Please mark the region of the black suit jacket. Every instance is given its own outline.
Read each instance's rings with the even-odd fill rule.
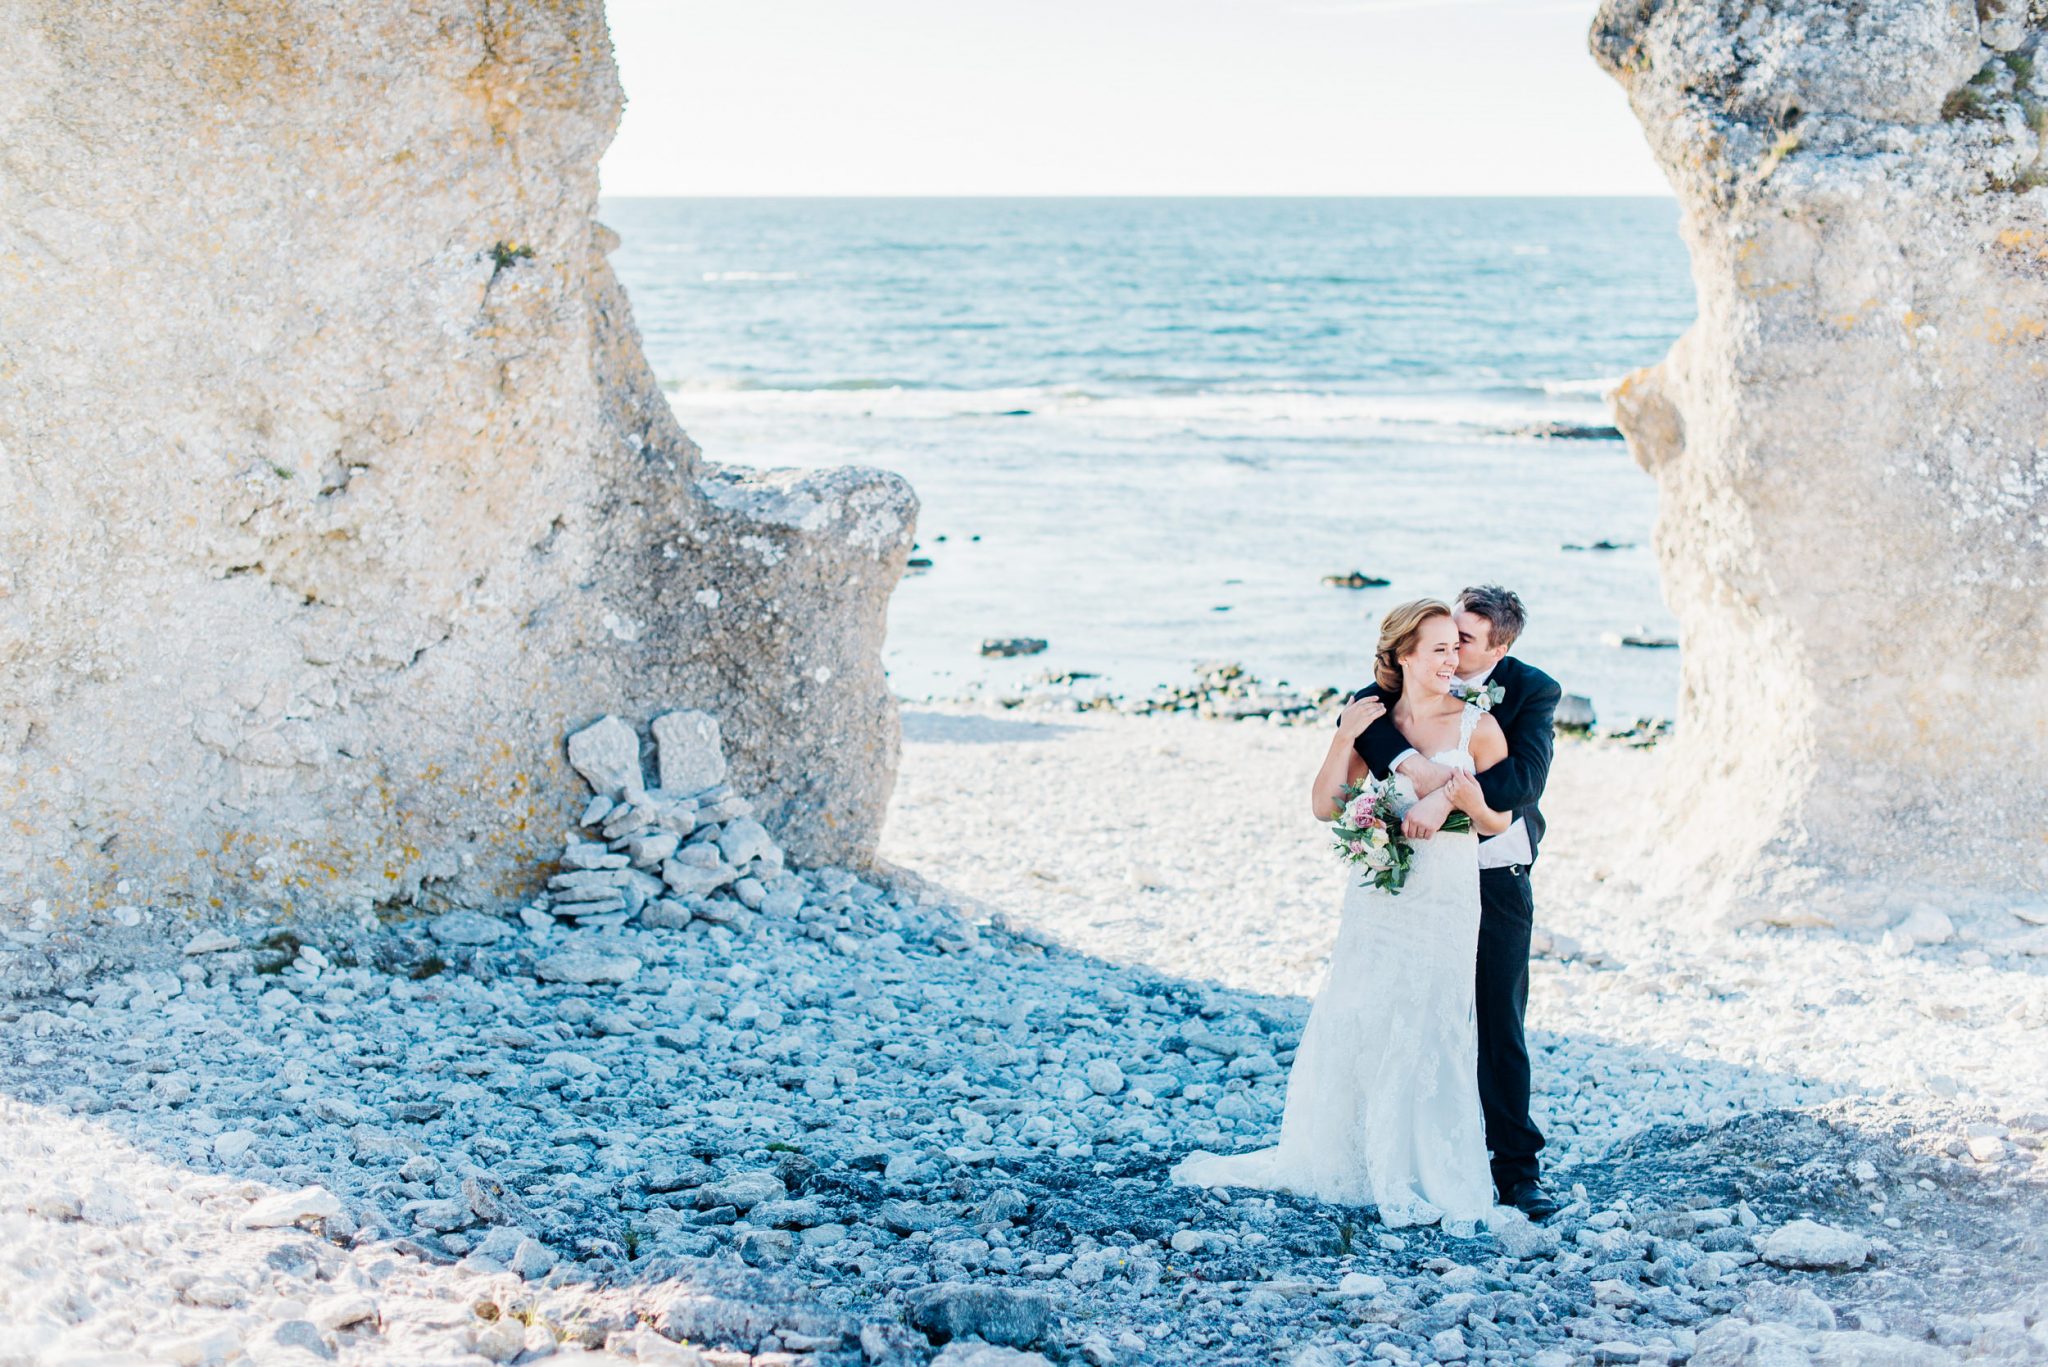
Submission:
[[[1491,713],[1504,732],[1508,747],[1507,758],[1477,776],[1489,806],[1524,820],[1534,858],[1546,826],[1538,805],[1554,754],[1554,713],[1562,696],[1561,685],[1542,671],[1508,655],[1496,665],[1487,682],[1503,686],[1504,696]],[[1376,777],[1385,778],[1394,759],[1411,746],[1388,715],[1377,721],[1354,741],[1354,749],[1367,763]],[[1381,692],[1376,684],[1355,692],[1346,703]]]

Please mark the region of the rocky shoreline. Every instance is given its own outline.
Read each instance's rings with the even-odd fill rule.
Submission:
[[[720,814],[663,860],[690,875],[716,849],[731,881],[589,915],[551,899],[369,932],[353,942],[258,947],[213,930],[187,937],[177,971],[138,971],[0,1008],[1,1362],[59,1362],[96,1352],[185,1363],[533,1361],[555,1355],[721,1365],[1240,1363],[1950,1362],[1953,1350],[2021,1362],[2048,1337],[2048,1306],[1992,1294],[2006,1270],[2039,1260],[2043,1116],[2001,1129],[1996,1164],[1899,1142],[1895,1115],[1817,1084],[1729,1076],[1713,1064],[1562,1037],[1546,1042],[1541,1072],[1568,1212],[1542,1229],[1518,1221],[1469,1241],[1291,1197],[1176,1189],[1164,1172],[1188,1146],[1247,1147],[1271,1132],[1306,1004],[1079,953],[907,872],[779,869],[729,795],[640,789],[583,753],[611,806],[567,842],[575,854],[624,807]],[[1594,983],[1616,966],[1552,944],[1559,970]],[[1875,1224],[1868,1202],[1887,1196],[1911,1221]]]
[[[925,703],[1044,712],[1111,712],[1127,716],[1191,715],[1210,720],[1259,721],[1281,726],[1331,726],[1351,690],[1328,685],[1305,691],[1285,681],[1266,682],[1234,661],[1197,664],[1191,683],[1158,686],[1133,698],[1100,685],[1095,674],[1076,671],[1044,671],[1021,682],[997,685],[977,683],[950,697],[913,700]],[[1559,708],[1558,733],[1637,748],[1651,748],[1671,735],[1674,726],[1669,718],[1639,717],[1627,722],[1602,726],[1597,720],[1591,699],[1569,694]]]

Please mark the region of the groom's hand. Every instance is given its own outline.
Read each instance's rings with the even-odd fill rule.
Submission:
[[[1407,777],[1418,795],[1426,797],[1444,788],[1450,781],[1456,771],[1447,766],[1439,764],[1418,755],[1411,755],[1398,764],[1399,772]]]

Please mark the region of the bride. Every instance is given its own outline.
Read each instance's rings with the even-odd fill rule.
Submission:
[[[1314,1003],[1289,1074],[1278,1144],[1226,1157],[1196,1150],[1172,1169],[1176,1183],[1282,1190],[1338,1204],[1375,1206],[1388,1227],[1442,1222],[1448,1232],[1470,1234],[1494,1212],[1477,1079],[1477,1039],[1473,1003],[1480,900],[1477,837],[1505,829],[1511,817],[1487,807],[1474,775],[1507,757],[1503,730],[1484,710],[1452,695],[1460,642],[1451,608],[1427,599],[1394,608],[1383,620],[1373,672],[1396,725],[1414,748],[1458,772],[1449,788],[1452,805],[1469,816],[1475,831],[1415,840],[1412,869],[1400,894],[1382,893],[1351,872],[1327,979]],[[1343,789],[1367,773],[1352,743],[1380,713],[1376,699],[1349,705],[1311,791],[1316,819],[1329,822],[1340,810]],[[1397,776],[1397,806],[1404,814],[1417,800],[1405,776]]]

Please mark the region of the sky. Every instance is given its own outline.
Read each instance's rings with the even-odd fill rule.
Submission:
[[[606,195],[1668,195],[1619,87],[1587,55],[1586,34],[1596,0],[730,0],[610,0],[607,7],[628,103],[620,133],[601,166]]]

